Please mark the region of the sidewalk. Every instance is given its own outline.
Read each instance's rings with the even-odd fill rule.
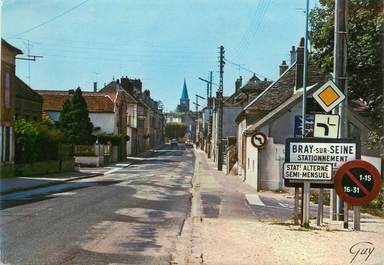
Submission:
[[[70,181],[79,179],[86,178],[94,177],[103,175],[107,169],[103,168],[85,168],[78,172],[66,172],[47,175],[43,176],[29,177],[19,177],[0,179],[0,194],[2,195],[18,191],[26,190],[48,186],[53,185],[59,184]]]
[[[4,179],[0,178],[0,195],[2,195],[18,191],[29,190],[63,183],[75,180],[100,176],[107,174],[111,171],[111,173],[120,167],[126,167],[132,164],[140,161],[144,158],[151,156],[154,150],[160,147],[160,145],[145,151],[141,153],[134,157],[127,157],[127,160],[115,163],[102,167],[94,168],[96,167],[81,167],[79,172],[68,172],[52,174],[47,175],[43,176],[23,177],[7,178]]]
[[[384,264],[384,255],[382,251],[384,247],[384,220],[375,218],[362,220],[361,231],[343,230],[341,222],[329,222],[322,227],[315,227],[308,229],[292,225],[289,219],[276,221],[269,219],[262,220],[256,217],[254,210],[246,203],[245,194],[257,194],[256,190],[245,184],[236,176],[229,176],[216,170],[203,152],[195,149],[196,159],[192,206],[191,221],[186,223],[186,231],[190,236],[189,258],[185,264],[199,264],[222,265],[242,264],[246,265],[257,264],[282,264],[287,265],[306,264],[323,265],[336,264]],[[273,197],[281,196],[281,200],[287,200],[287,195],[274,193]],[[261,211],[262,207],[256,209]]]

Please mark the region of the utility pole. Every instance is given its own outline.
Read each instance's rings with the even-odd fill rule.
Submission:
[[[205,98],[197,94],[195,94],[196,98],[196,102],[193,103],[196,105],[196,142],[202,143],[201,142],[199,138],[200,133],[199,118],[199,112],[198,108],[200,105],[198,102],[199,98],[201,99],[205,99]]]
[[[28,84],[30,87],[31,83],[31,79],[30,68],[30,61],[28,61]],[[28,55],[26,56],[30,56],[30,42],[31,41],[27,40],[27,49]]]
[[[308,48],[307,50],[308,42],[308,30],[309,8],[309,0],[306,0],[306,20],[305,31],[304,52],[304,56],[303,79],[303,89],[302,112],[302,137],[305,138],[306,116],[306,97],[307,83],[308,61]],[[309,226],[310,212],[310,181],[304,181],[303,187],[302,206],[303,204],[302,226]]]
[[[210,103],[210,98],[212,98],[212,82],[213,84],[212,76],[213,72],[211,71],[210,70],[209,76],[209,80],[199,77],[199,79],[207,84],[207,102],[208,116],[208,120],[207,139],[207,144],[206,149],[208,157],[209,159],[211,156],[211,141],[212,121],[212,107]]]
[[[209,97],[212,97],[212,89],[213,77],[213,73],[214,72],[210,71],[210,75],[209,79],[210,77],[209,82],[209,89],[210,93],[209,91]]]
[[[219,88],[217,92],[218,110],[218,131],[217,135],[218,155],[218,170],[221,171],[223,167],[223,147],[222,143],[223,131],[223,80],[224,66],[225,62],[224,59],[224,55],[225,51],[223,46],[220,46],[219,51],[219,71],[220,77],[219,84]]]
[[[333,64],[334,70],[334,82],[345,95],[345,100],[339,104],[338,114],[340,115],[340,138],[347,138],[348,134],[347,117],[346,112],[348,101],[347,74],[347,43],[348,21],[348,0],[335,0],[335,16],[334,39],[334,60]],[[348,206],[346,203],[343,207],[343,202],[339,197],[338,199],[333,189],[332,194],[336,199],[332,198],[334,203],[336,200],[336,208],[331,206],[331,209],[336,210],[336,220],[344,219],[344,227],[348,229]],[[354,206],[354,215],[355,229],[359,230],[361,225],[356,223],[356,222],[360,213],[359,207]]]

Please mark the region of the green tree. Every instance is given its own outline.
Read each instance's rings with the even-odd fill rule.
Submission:
[[[373,125],[379,130],[382,129],[384,115],[381,106],[383,103],[383,75],[381,61],[383,57],[382,40],[384,16],[383,11],[383,1],[373,0],[349,0],[348,51],[348,63],[347,67],[348,75],[348,82],[349,100],[356,100],[361,99],[368,103]],[[334,25],[334,0],[320,0],[321,5],[313,9],[310,15],[311,31],[311,42],[314,49],[313,58],[316,63],[326,72],[332,72],[333,66]]]
[[[76,144],[91,144],[95,142],[95,138],[96,137],[92,136],[93,125],[90,121],[89,114],[86,102],[82,95],[81,89],[78,87],[73,94],[72,98],[65,101],[61,112],[59,121],[60,127],[64,134],[64,138],[67,143]]]
[[[169,138],[180,138],[184,137],[187,131],[187,125],[183,123],[173,122],[166,124],[165,132],[165,136]]]
[[[27,121],[23,119],[15,121],[15,126],[16,148],[15,157],[16,163],[26,163],[47,160],[53,160],[58,158],[58,150],[63,136],[60,130],[57,129],[52,121],[43,115],[43,121]]]

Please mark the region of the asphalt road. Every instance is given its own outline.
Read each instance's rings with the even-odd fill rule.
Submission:
[[[192,150],[185,150],[184,146],[172,147],[168,145],[154,152],[151,157],[143,159],[128,167],[118,167],[109,174],[101,177],[90,178],[50,187],[1,197],[0,225],[1,241],[1,262],[7,264],[82,264],[169,264],[170,254],[173,250],[175,241],[190,208],[190,186],[194,162]]]

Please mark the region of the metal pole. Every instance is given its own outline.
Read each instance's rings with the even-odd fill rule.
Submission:
[[[334,79],[335,83],[340,89],[345,94],[346,98],[339,106],[338,112],[340,116],[340,123],[341,127],[340,132],[340,138],[348,138],[348,129],[347,124],[346,109],[348,100],[347,79],[347,42],[348,20],[348,0],[335,0],[335,16],[334,39]],[[346,220],[348,223],[348,219],[343,217],[344,210],[343,201],[339,198],[337,198],[336,209],[338,213],[337,220]]]
[[[212,97],[212,87],[213,77],[213,73],[214,72],[210,71],[210,77],[209,81],[210,87],[210,92],[209,96]]]
[[[299,188],[297,188],[295,187],[294,204],[294,224],[297,225],[299,224]]]
[[[208,158],[212,157],[211,156],[212,134],[212,116],[213,112],[212,107],[211,105],[209,108],[209,127],[208,131],[209,143],[209,147]],[[209,98],[212,98],[212,87],[213,77],[213,73],[214,72],[210,71],[209,86]]]
[[[356,231],[360,231],[360,206],[353,206],[354,214],[354,230]]]
[[[220,45],[220,61],[219,59],[220,67],[220,75],[219,90],[217,94],[218,96],[218,102],[219,106],[218,110],[218,143],[217,141],[218,149],[218,170],[221,171],[223,167],[223,151],[222,140],[223,134],[222,136],[223,130],[223,83],[224,63],[225,65],[224,58],[224,47]]]
[[[344,228],[347,229],[348,229],[348,223],[349,219],[348,221],[349,218],[348,205],[345,201],[344,203]]]
[[[307,81],[308,59],[308,36],[309,4],[309,0],[306,0],[306,20],[305,29],[304,52],[304,56],[303,79],[303,89],[302,122],[302,137],[305,138],[305,129],[306,121],[305,123],[306,111],[306,97]],[[309,226],[309,222],[310,200],[310,181],[304,181],[302,204],[303,206],[302,225]]]
[[[340,55],[340,47],[339,30],[339,26],[340,0],[336,0],[335,3],[335,12],[334,17],[335,15],[334,40],[334,46],[333,69],[333,75],[334,81],[337,86],[339,86],[339,79]],[[339,198],[336,194],[335,190],[333,188],[331,191],[331,203],[330,212],[331,220],[338,220],[339,214]],[[334,114],[338,114],[338,110],[334,108],[333,113]]]
[[[323,201],[324,189],[322,188],[321,187],[319,191],[318,204],[318,208],[317,221],[317,225],[320,226],[322,225],[323,221]]]
[[[305,227],[309,227],[310,211],[310,197],[310,183],[309,181],[305,181],[304,183],[304,187],[303,206],[303,224],[301,224]]]

